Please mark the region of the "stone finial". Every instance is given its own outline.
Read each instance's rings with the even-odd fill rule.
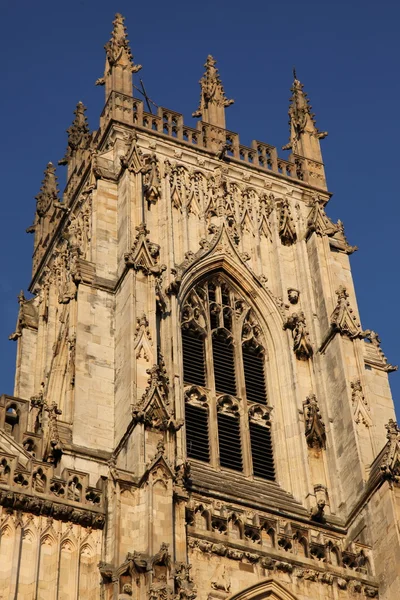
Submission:
[[[226,98],[223,86],[220,79],[215,59],[210,55],[208,55],[205,65],[206,70],[204,75],[200,81],[201,91],[200,102],[198,110],[192,114],[193,117],[201,117],[203,121],[221,128],[225,130],[225,107],[229,106],[234,103],[234,100]]]
[[[44,173],[44,179],[43,179],[39,194],[35,197],[36,201],[36,209],[37,213],[40,218],[44,216],[51,206],[53,202],[59,202],[59,193],[57,179],[55,172],[55,168],[52,162],[49,162]]]
[[[294,70],[294,81],[291,88],[292,95],[290,99],[289,114],[290,138],[289,143],[282,149],[291,149],[293,153],[322,163],[322,158],[319,141],[327,136],[328,132],[322,132],[316,127],[315,116],[312,112],[312,107],[306,94],[303,90],[303,85],[297,78],[296,72]]]
[[[60,165],[67,165],[70,161],[74,153],[79,149],[85,149],[88,147],[90,139],[90,133],[86,115],[85,114],[86,108],[80,100],[74,112],[75,117],[71,126],[67,129],[68,139],[68,143],[65,155],[58,163]]]
[[[95,85],[105,85],[105,95],[107,100],[110,93],[113,91],[119,92],[128,96],[133,96],[132,74],[137,72],[143,67],[140,65],[134,65],[133,56],[129,46],[129,41],[127,37],[127,30],[124,24],[124,17],[119,13],[117,13],[113,22],[113,29],[110,41],[105,45],[106,55],[106,59],[104,77],[97,80]]]

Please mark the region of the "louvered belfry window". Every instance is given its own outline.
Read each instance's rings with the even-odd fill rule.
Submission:
[[[253,476],[274,481],[275,475],[267,393],[265,342],[254,312],[243,297],[228,281],[223,274],[217,274],[196,285],[188,294],[183,304],[181,321],[182,331],[183,375],[185,390],[185,422],[187,453],[188,458],[210,463],[223,469],[238,471],[249,470],[248,459],[245,467],[243,445],[247,446],[250,452]],[[216,422],[210,420],[210,414],[217,414]]]

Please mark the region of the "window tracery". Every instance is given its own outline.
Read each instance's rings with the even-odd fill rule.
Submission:
[[[275,475],[271,435],[270,408],[267,401],[266,364],[266,347],[262,331],[255,314],[245,300],[221,274],[216,274],[201,282],[191,289],[183,304],[181,318],[183,361],[183,374],[185,389],[186,439],[188,458],[193,458],[217,466],[254,475],[263,479],[274,480]]]

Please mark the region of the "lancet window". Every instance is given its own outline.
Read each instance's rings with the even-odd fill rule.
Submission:
[[[181,321],[183,361],[183,376],[185,388],[185,408],[187,458],[203,461],[219,468],[237,471],[263,479],[274,480],[275,475],[267,393],[265,344],[262,332],[254,312],[224,276],[219,274],[200,283],[190,291],[183,305]]]

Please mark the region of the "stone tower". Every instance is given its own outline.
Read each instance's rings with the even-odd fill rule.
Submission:
[[[388,382],[389,365],[375,332],[361,328],[349,262],[354,246],[349,245],[341,222],[333,223],[324,211],[329,199],[319,141],[328,134],[318,130],[302,83],[294,76],[290,112],[289,160],[279,159],[275,147],[255,140],[249,148],[240,144],[238,135],[225,129],[225,108],[229,105],[213,57],[207,58],[195,128],[184,125],[182,114],[161,107],[152,115],[132,93],[132,74],[141,67],[134,64],[122,16],[116,15],[111,39],[106,45],[105,75],[97,83],[105,86],[106,96],[98,131],[89,131],[83,103],[77,105],[62,164],[67,168],[67,184],[60,198],[55,167],[49,162],[36,202],[33,265],[30,300],[21,291],[16,331],[10,336],[18,345],[14,396],[0,397],[0,598],[28,600],[214,600],[399,599],[400,438]]]

